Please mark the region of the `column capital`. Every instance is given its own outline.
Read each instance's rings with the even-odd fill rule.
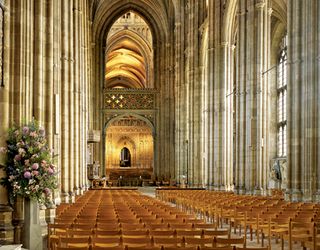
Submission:
[[[259,10],[260,10],[264,8],[265,4],[266,3],[262,1],[257,3],[256,2],[255,7]]]
[[[268,12],[269,16],[271,16],[273,12],[273,9],[272,8],[268,8]]]

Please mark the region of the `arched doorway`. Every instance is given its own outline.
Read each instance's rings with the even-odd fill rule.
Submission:
[[[107,178],[114,182],[120,179],[128,185],[132,185],[132,183],[137,183],[137,179],[151,180],[153,175],[154,163],[154,145],[153,128],[150,123],[141,117],[136,115],[123,115],[113,119],[106,125],[105,134],[105,150],[104,154],[105,156],[105,170]]]
[[[130,151],[127,147],[123,147],[121,150],[120,155],[120,163],[119,161],[120,167],[130,167],[131,165],[131,155]]]

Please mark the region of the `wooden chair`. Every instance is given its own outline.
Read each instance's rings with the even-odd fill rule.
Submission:
[[[196,229],[206,229],[217,230],[217,225],[215,224],[199,223],[193,223],[193,228]]]
[[[153,237],[157,237],[172,238],[176,237],[176,231],[171,229],[167,229],[169,230],[151,230],[149,231],[149,235]]]
[[[202,238],[203,236],[203,230],[198,229],[192,230],[183,230],[180,229],[176,230],[176,237],[180,238],[185,237],[189,237]]]
[[[309,221],[302,222],[291,219],[290,221],[289,230],[289,234],[288,238],[289,242],[289,249],[292,249],[294,240],[295,241],[297,241],[301,242],[302,246],[306,246],[306,245],[310,246],[313,245],[309,243],[314,243],[315,233],[315,223],[312,221],[307,222]]]
[[[109,238],[104,237],[100,238],[96,237],[92,238],[92,247],[105,247],[105,248],[109,247],[109,248],[122,246],[122,238],[121,236],[119,237],[107,237]]]
[[[144,237],[140,237],[136,236],[138,237],[122,237],[122,241],[124,246],[129,247],[148,247],[152,246],[152,242],[150,237],[142,236]]]
[[[61,237],[59,238],[59,242],[58,246],[61,247],[89,247],[91,241],[91,237],[87,236],[89,237],[74,238],[68,237]]]
[[[89,236],[93,236],[93,230],[82,230],[68,229],[67,232],[67,236],[73,238],[87,238]]]
[[[231,247],[232,246],[228,247],[199,247],[198,250],[235,250],[235,247]]]
[[[125,237],[130,237],[134,238],[141,237],[148,237],[149,235],[149,230],[144,229],[142,230],[122,230],[122,236]]]
[[[219,236],[225,236],[229,237],[230,235],[230,231],[229,229],[225,229],[211,230],[204,229],[203,231],[202,229],[202,233],[204,238],[209,237],[211,238]]]
[[[117,231],[115,230],[120,230],[120,224],[116,223],[107,223],[97,222],[96,227],[97,229],[104,230],[112,230]]]
[[[142,247],[127,246],[126,245],[125,250],[163,250],[162,247],[149,246],[143,247]]]
[[[145,225],[140,223],[134,223],[136,224],[130,223],[120,223],[120,226],[122,230],[140,230],[145,229]]]
[[[77,250],[89,250],[90,249],[89,245],[88,247],[71,247],[73,246],[67,247],[62,247],[58,246],[57,245],[56,250],[68,250],[72,249]]]
[[[164,223],[158,223],[154,224],[146,224],[145,227],[151,231],[152,230],[169,230],[169,225]],[[171,228],[170,230],[172,230]]]
[[[184,237],[183,241],[185,246],[196,246],[205,247],[203,246],[209,247],[213,247],[214,243],[213,242],[214,238],[202,238],[188,237]]]
[[[117,229],[118,230],[107,230],[95,229],[94,232],[95,237],[99,238],[114,237],[120,237],[122,233],[122,231]]]
[[[268,246],[266,247],[236,247],[235,250],[270,250],[270,247]]]
[[[170,247],[162,247],[161,250],[198,250],[199,248],[198,246],[182,247],[177,246],[179,247],[172,247],[168,246]]]
[[[170,225],[169,223],[169,228],[177,230],[179,229],[192,230],[193,228],[193,224],[189,223],[171,223]]]
[[[126,250],[126,247],[124,246],[110,246],[112,247],[108,246],[93,246],[92,245],[91,250]]]
[[[183,240],[178,238],[170,238],[158,237],[154,236],[153,238],[152,236],[152,241],[154,245],[154,246],[161,247],[161,246],[166,247],[175,247],[179,246],[179,247],[183,246]]]
[[[67,232],[70,227],[70,225],[68,224],[48,224],[48,248],[50,249],[54,249],[56,245],[58,245],[60,236],[67,236]]]
[[[242,247],[246,247],[245,237],[235,238],[230,238],[214,237],[213,246],[216,247],[227,247],[241,245]]]

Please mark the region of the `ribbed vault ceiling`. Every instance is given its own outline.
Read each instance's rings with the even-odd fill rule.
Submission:
[[[124,37],[120,40],[117,36],[117,33],[122,32],[128,28],[128,24],[126,24],[120,16],[119,20],[115,23],[118,28],[119,23],[123,23],[123,27],[120,29],[116,28],[117,31],[108,37],[107,44],[113,44],[107,53],[106,64],[106,72],[105,77],[107,85],[106,84],[107,88],[121,87],[122,88],[145,88],[147,79],[147,63],[145,57],[147,52],[140,49],[147,46],[145,45],[138,44],[137,39],[130,39],[130,34],[134,33],[135,36],[142,35],[131,28]],[[134,15],[133,12],[130,12],[131,15]],[[145,26],[148,25],[144,22]]]

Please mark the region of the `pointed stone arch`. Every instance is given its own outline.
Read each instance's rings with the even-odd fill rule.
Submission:
[[[104,71],[106,46],[105,42],[109,31],[115,21],[122,15],[130,11],[137,13],[140,17],[144,19],[149,26],[152,35],[154,56],[153,62],[154,68],[153,74],[154,84],[154,88],[159,91],[156,97],[157,111],[155,116],[154,130],[157,137],[155,145],[159,153],[155,155],[155,163],[154,167],[157,175],[169,177],[174,175],[175,167],[174,156],[174,123],[168,122],[174,119],[174,65],[174,7],[171,0],[163,2],[154,0],[142,1],[130,0],[126,1],[120,0],[106,1],[95,2],[91,7],[91,25],[92,35],[91,40],[92,44],[91,71],[91,84],[90,88],[91,98],[89,99],[90,113],[89,123],[92,129],[102,130],[106,122],[102,111],[103,103]],[[103,162],[103,148],[100,144],[100,149],[95,150],[95,157]]]

